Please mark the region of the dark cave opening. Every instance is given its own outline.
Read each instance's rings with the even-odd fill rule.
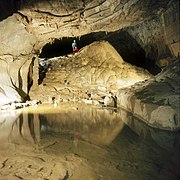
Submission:
[[[60,39],[54,39],[56,40],[52,43],[51,44],[49,43],[44,46],[41,53],[39,57],[42,58],[51,58],[61,56],[65,56],[73,53],[72,46],[73,39],[74,41],[75,39],[78,47],[78,49],[80,49],[85,46],[90,44],[97,40],[92,33],[92,34],[85,35],[80,38],[76,38],[68,37],[70,38],[65,37],[59,40]]]
[[[39,57],[42,58],[46,59],[47,58],[51,58],[61,56],[66,56],[73,53],[72,47],[72,43],[74,39],[75,39],[77,43],[78,49],[80,49],[94,42],[94,41],[105,40],[109,42],[117,51],[125,61],[131,64],[148,70],[151,74],[155,75],[161,71],[161,70],[156,64],[156,59],[155,54],[152,50],[152,56],[150,56],[146,57],[146,53],[144,49],[140,46],[134,38],[129,35],[126,31],[120,30],[121,31],[111,32],[112,33],[101,32],[93,33],[85,35],[79,38],[67,37],[65,37],[59,40],[57,38],[53,43],[49,43],[44,46],[41,53]],[[45,73],[47,68],[46,69],[42,69],[41,65],[40,68],[41,72]],[[45,78],[45,75],[41,76]],[[40,83],[42,80],[41,79],[40,77]]]

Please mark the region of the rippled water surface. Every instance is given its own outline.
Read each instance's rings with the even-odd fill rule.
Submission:
[[[33,107],[26,109],[14,111],[0,111],[0,180],[27,179],[60,180],[73,179],[82,180],[86,179],[91,180],[105,179],[110,180],[135,180],[148,180],[163,179],[172,180],[179,179],[179,134],[150,128],[136,119],[130,114],[122,110],[99,108],[81,104],[70,104],[66,103],[55,107],[52,105],[41,105],[37,107]]]

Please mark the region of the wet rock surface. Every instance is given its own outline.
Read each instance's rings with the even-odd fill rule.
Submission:
[[[117,96],[118,102],[118,106],[122,107],[133,113],[133,115],[141,119],[145,122],[154,127],[159,128],[170,130],[178,130],[180,127],[180,116],[179,112],[180,106],[180,91],[179,86],[180,88],[179,69],[179,58],[171,64],[171,66],[164,68],[161,73],[160,73],[152,79],[147,80],[146,82],[136,84],[130,88],[124,89],[119,90]]]

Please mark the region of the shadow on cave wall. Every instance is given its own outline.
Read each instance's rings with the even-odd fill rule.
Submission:
[[[136,40],[125,31],[117,31],[115,32],[109,33],[101,32],[93,33],[85,35],[80,38],[62,38],[61,40],[56,39],[52,44],[46,44],[43,48],[41,53],[39,57],[42,58],[49,58],[67,55],[72,53],[72,49],[71,45],[74,39],[76,39],[77,44],[79,49],[94,42],[94,41],[105,40],[109,42],[117,51],[125,61],[133,65],[147,69],[150,73],[155,75],[155,74],[159,73],[161,69],[156,65],[156,61],[157,57],[156,49],[152,49],[151,55],[147,57],[146,56],[145,50],[138,44]]]
[[[7,18],[7,17],[12,15],[13,13],[17,12],[18,8],[19,10],[21,5],[20,2],[21,4],[21,0],[0,0],[0,21],[2,21],[2,20]]]
[[[122,31],[113,32],[108,34],[104,39],[108,41],[117,51],[120,54],[124,61],[136,66],[141,67],[148,70],[151,74],[157,74],[162,70],[156,65],[157,53],[157,49],[156,49],[152,47],[150,52],[147,57],[147,54],[143,48],[138,43],[128,32],[121,30]]]
[[[37,3],[39,1],[35,0],[0,0],[0,21],[1,21],[7,18],[12,15],[12,14],[17,12],[17,11],[26,7],[27,8],[33,6],[33,4]],[[41,0],[41,2],[43,1],[47,1],[45,0]]]

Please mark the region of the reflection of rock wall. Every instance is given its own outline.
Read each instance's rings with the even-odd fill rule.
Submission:
[[[180,138],[179,140],[180,134],[176,132],[172,132],[151,128],[144,123],[140,120],[136,118],[133,114],[128,112],[121,109],[118,110],[118,115],[121,120],[128,126],[129,126],[132,131],[133,131],[138,135],[144,138],[152,138],[157,144],[163,148],[173,152],[179,153],[179,148]]]
[[[103,145],[110,144],[120,132],[123,129],[124,125],[123,121],[121,121],[117,116],[117,112],[116,114],[113,110],[101,109],[100,109],[88,107],[85,108],[81,107],[78,110],[74,110],[70,108],[69,108],[61,113],[55,114],[44,114],[41,118],[46,120],[46,123],[43,124],[44,128],[45,129],[50,130],[54,132],[61,132],[75,135],[76,138],[76,136],[90,142],[94,144]]]
[[[49,131],[74,135],[75,138],[79,137],[85,140],[99,145],[111,143],[124,127],[124,123],[118,118],[116,113],[112,110],[92,108],[92,107],[82,107],[72,109],[71,107],[67,108],[60,107],[60,109],[55,109],[52,105],[49,112],[43,113],[39,116],[40,115],[35,113],[33,115],[26,112],[18,111],[6,112],[0,113],[0,140],[1,144],[11,143],[14,144],[24,144],[28,143],[33,144],[40,142],[40,135],[41,131]]]
[[[0,141],[1,145],[0,148],[6,148],[6,145],[15,144],[25,145],[30,143],[32,145],[37,143],[41,143],[41,135],[52,132],[63,134],[67,136],[71,135],[75,141],[81,139],[99,145],[106,145],[111,143],[121,132],[124,128],[125,124],[129,126],[131,130],[135,132],[138,135],[146,139],[150,137],[158,144],[162,147],[170,151],[178,151],[179,141],[179,133],[166,131],[151,128],[142,122],[130,113],[119,108],[115,113],[113,109],[102,109],[76,104],[63,104],[56,108],[50,106],[40,105],[40,108],[33,108],[28,110],[31,112],[13,111],[0,112]]]
[[[20,112],[16,112],[10,111],[8,112],[0,112],[0,143],[2,144],[3,142],[7,142],[9,140],[11,132],[12,132],[12,129],[16,120],[19,118],[20,114]]]
[[[6,144],[10,143],[15,144],[29,144],[27,143],[33,144],[39,142],[40,138],[40,122],[38,117],[36,114],[31,116],[26,113],[22,113],[21,109],[20,111],[11,111],[1,112],[0,115],[0,140],[1,144]]]

